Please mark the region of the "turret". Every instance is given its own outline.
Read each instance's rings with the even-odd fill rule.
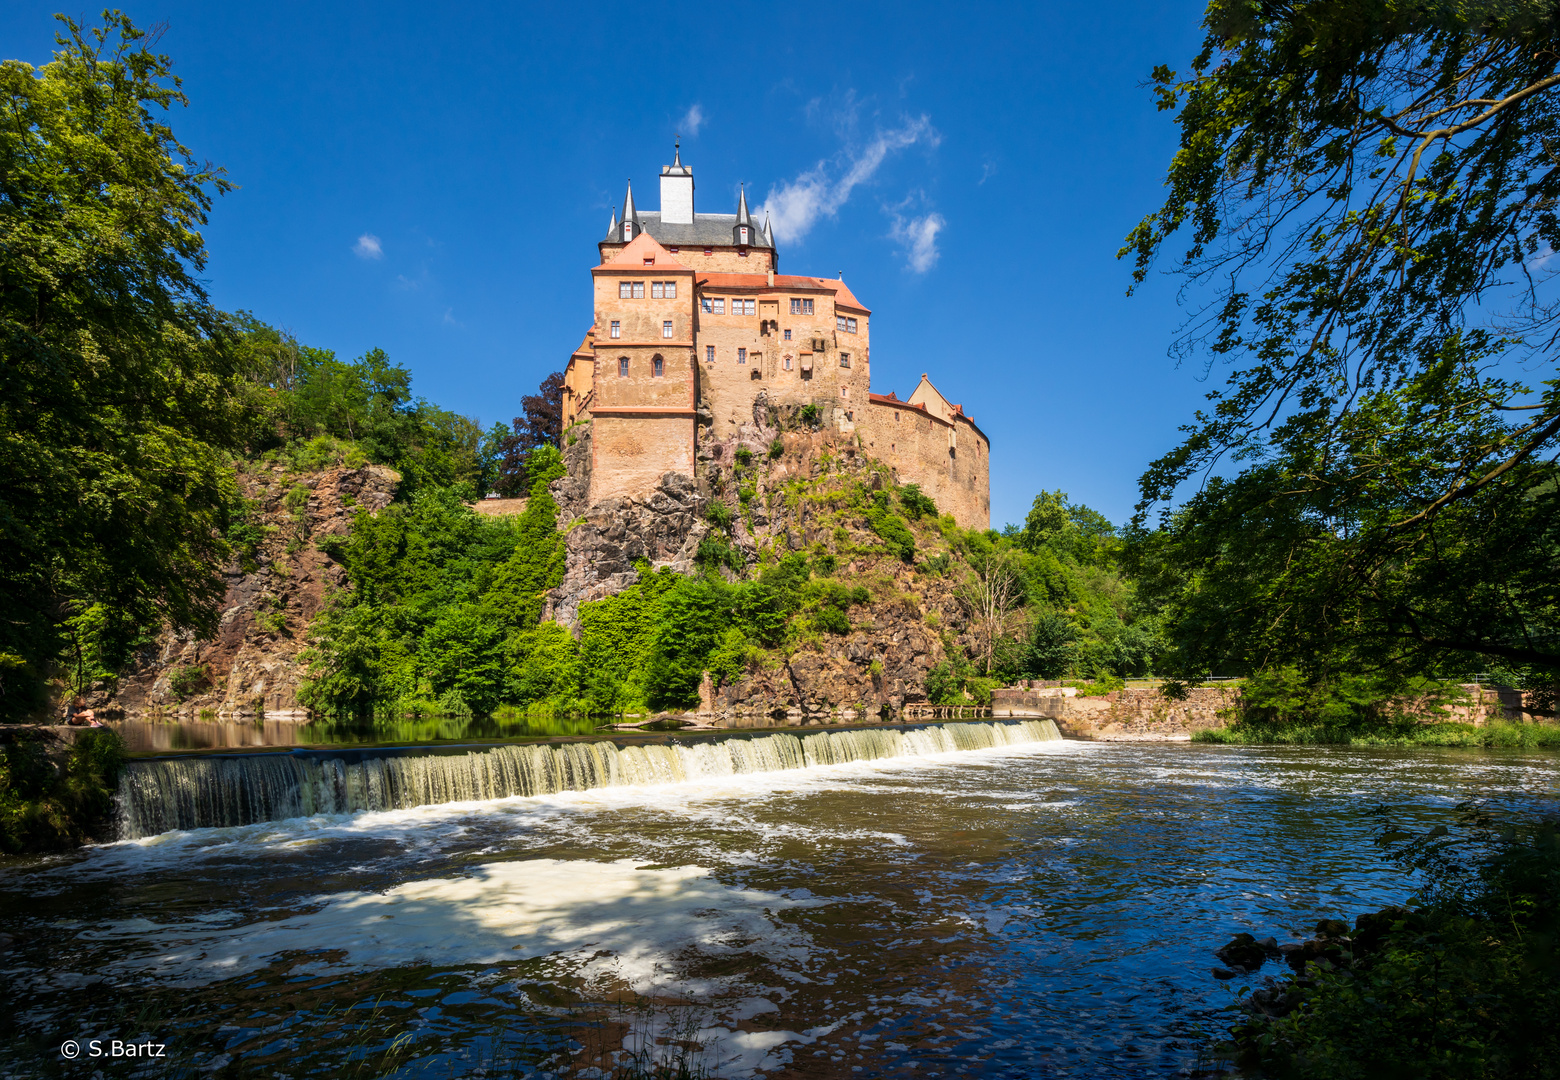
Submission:
[[[745,198],[745,184],[739,196],[739,205],[735,224],[733,228],[733,242],[740,246],[745,246],[755,243],[756,237]]]
[[[631,179],[626,191],[623,217],[614,239],[621,242],[627,243],[639,235],[644,231],[635,208],[633,199]]]

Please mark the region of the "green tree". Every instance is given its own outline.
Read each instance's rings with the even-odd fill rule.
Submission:
[[[1560,443],[1560,389],[1555,366],[1556,299],[1550,255],[1560,248],[1560,173],[1552,159],[1560,117],[1560,23],[1553,3],[1486,0],[1450,5],[1392,0],[1300,0],[1283,6],[1216,0],[1206,10],[1207,39],[1188,76],[1155,69],[1161,109],[1176,110],[1182,143],[1169,168],[1167,200],[1127,237],[1140,283],[1172,236],[1185,231],[1177,273],[1203,293],[1177,352],[1229,367],[1227,379],[1186,429],[1186,438],[1144,474],[1138,526],[1156,504],[1166,507],[1160,538],[1140,538],[1137,556],[1165,601],[1180,674],[1294,664],[1316,675],[1351,669],[1408,672],[1501,663],[1547,680],[1560,670],[1560,514],[1554,454]],[[1192,497],[1169,511],[1191,483]]]
[[[0,507],[0,719],[16,720],[39,707],[64,620],[101,603],[140,624],[163,618],[175,626],[211,632],[224,587],[219,571],[229,552],[221,536],[236,494],[222,451],[237,444],[243,424],[244,357],[198,281],[207,256],[201,233],[213,196],[230,188],[221,171],[198,161],[167,126],[167,111],[186,102],[166,57],[156,54],[128,17],[112,12],[101,27],[89,30],[64,17],[54,60],[38,69],[15,60],[0,65]]]

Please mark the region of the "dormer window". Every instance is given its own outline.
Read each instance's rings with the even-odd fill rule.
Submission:
[[[632,221],[624,221],[622,225],[622,237],[624,241],[628,241],[632,239]]]
[[[748,226],[739,226],[738,230],[739,234],[738,240],[740,244],[748,244]]]

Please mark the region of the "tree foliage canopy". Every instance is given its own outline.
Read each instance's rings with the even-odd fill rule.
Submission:
[[[1145,542],[1142,557],[1168,602],[1180,673],[1281,664],[1407,671],[1497,663],[1530,672],[1560,670],[1560,507],[1554,458],[1560,441],[1555,250],[1559,250],[1560,16],[1550,0],[1448,4],[1409,0],[1304,0],[1283,4],[1214,0],[1206,10],[1207,42],[1185,78],[1163,67],[1153,73],[1162,109],[1177,111],[1182,143],[1169,168],[1167,200],[1127,237],[1139,283],[1175,234],[1186,246],[1174,270],[1197,300],[1176,351],[1229,369],[1178,445],[1143,475],[1139,525],[1156,503],[1167,506],[1163,534]],[[1188,480],[1199,487],[1181,508],[1167,509]]]
[[[0,62],[0,718],[18,718],[39,705],[46,665],[59,648],[62,621],[99,601],[135,619],[164,618],[176,626],[210,628],[223,590],[218,570],[228,554],[222,535],[234,492],[222,455],[242,428],[244,358],[198,280],[206,255],[201,232],[213,196],[229,188],[220,170],[197,161],[166,124],[167,111],[186,102],[170,67],[126,17],[115,14],[91,31],[65,18],[54,61],[38,69],[17,61]]]

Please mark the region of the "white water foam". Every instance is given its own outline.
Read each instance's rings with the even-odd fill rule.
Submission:
[[[297,904],[307,912],[282,919],[234,926],[239,917],[210,912],[195,920],[160,923],[141,918],[111,922],[81,933],[82,939],[124,946],[129,955],[107,970],[121,979],[153,978],[163,985],[198,986],[259,970],[284,953],[306,954],[292,974],[320,974],[411,966],[468,967],[547,957],[595,985],[618,984],[649,995],[669,982],[674,959],[692,949],[708,957],[751,952],[785,963],[802,964],[808,947],[804,936],[769,917],[781,909],[820,906],[824,901],[723,886],[701,867],[647,868],[625,860],[606,862],[538,859],[481,864],[462,876],[411,881],[380,893],[349,891],[306,898]],[[677,992],[705,994],[718,988],[678,978]]]

